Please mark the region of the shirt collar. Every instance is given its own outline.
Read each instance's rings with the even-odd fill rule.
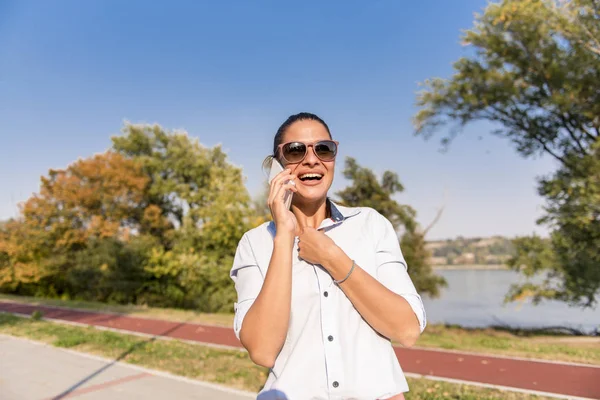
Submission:
[[[330,218],[325,219],[320,226],[318,230],[327,231],[341,224],[347,219],[356,215],[360,213],[360,208],[342,206],[334,202],[328,197],[328,202],[330,206]]]
[[[337,204],[328,197],[328,200],[330,207],[331,220],[335,223],[339,223],[346,219],[354,216],[360,213],[360,209],[355,207],[347,207]]]
[[[321,224],[319,228],[321,230],[328,230],[338,225],[343,222],[343,221],[360,213],[360,208],[354,207],[348,207],[337,204],[328,197],[327,200],[329,204],[330,208],[330,218],[326,218]],[[274,237],[276,233],[275,224],[271,220],[267,227],[267,229],[271,234]]]

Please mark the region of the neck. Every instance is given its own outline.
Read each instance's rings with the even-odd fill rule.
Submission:
[[[315,203],[293,204],[291,208],[292,211],[296,217],[300,229],[308,226],[317,229],[328,216],[328,208],[327,199],[325,198]]]

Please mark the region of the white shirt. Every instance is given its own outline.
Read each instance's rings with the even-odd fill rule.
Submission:
[[[408,385],[390,342],[368,325],[323,267],[306,262],[298,257],[297,238],[293,249],[291,311],[286,340],[270,372],[263,390],[276,389],[284,392],[289,400],[326,399],[358,399],[363,400],[384,399],[408,390]],[[427,323],[423,304],[407,272],[407,267],[399,245],[398,237],[390,222],[374,209],[365,207],[349,208],[331,203],[331,217],[324,220],[320,227],[356,264],[378,280],[389,289],[405,298],[417,316],[422,333]],[[246,314],[259,294],[266,275],[273,249],[274,223],[268,222],[245,233],[239,243],[231,271],[238,297],[235,307],[234,331],[238,338]]]

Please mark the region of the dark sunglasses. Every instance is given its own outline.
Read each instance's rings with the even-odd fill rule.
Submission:
[[[284,160],[289,163],[298,163],[304,160],[308,152],[308,148],[312,147],[315,154],[320,160],[326,162],[335,160],[337,153],[339,142],[331,140],[322,140],[310,143],[298,142],[289,142],[278,145],[278,150]]]

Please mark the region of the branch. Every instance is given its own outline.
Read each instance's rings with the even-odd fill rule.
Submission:
[[[573,31],[569,29],[564,29],[571,37],[571,39],[587,48],[594,53],[600,55],[600,42],[581,20],[578,16],[579,16],[580,10],[577,9],[573,10],[569,10],[573,13],[570,15],[565,15],[558,12],[555,7],[551,7],[552,12],[556,15],[561,23],[564,16],[570,23],[571,23],[581,28],[584,32],[595,45],[591,45],[583,39],[576,39],[576,35]],[[600,7],[597,7],[600,3],[592,2],[591,8],[597,16],[598,12],[599,14]],[[572,14],[574,18],[571,16]]]
[[[567,121],[563,114],[555,111],[549,111],[553,114],[558,117],[562,121],[565,128],[568,132],[570,136],[575,142],[579,148],[583,155],[587,154],[586,150],[583,147],[578,139],[575,134],[569,126],[569,122]],[[541,77],[545,85],[540,87],[541,90],[546,98],[551,98],[553,94],[553,89],[548,79],[544,73],[541,73]],[[538,59],[532,54],[527,46],[521,41],[516,41],[522,48],[526,53],[531,60],[535,61],[540,71],[541,71],[545,68]],[[544,108],[540,103],[537,107]],[[582,129],[586,134],[585,129]]]
[[[576,136],[574,132],[569,126],[570,125],[567,120],[562,114],[558,113],[555,114],[559,116],[559,117],[563,123],[564,127],[568,132],[570,136],[575,142],[583,155],[587,155],[587,152],[580,142],[578,138]]]
[[[591,51],[599,55],[600,55],[600,41],[594,37],[594,36],[581,21],[577,21],[577,23],[584,31],[591,40],[591,41],[595,42],[596,46],[590,45],[584,41],[583,40],[579,40],[580,44],[581,43]],[[576,15],[576,19],[578,19],[577,14]]]
[[[549,81],[544,72],[546,68],[541,62],[530,50],[522,40],[515,40],[515,43],[519,45],[524,50],[527,55],[529,62],[530,63],[534,62],[537,70],[541,72],[540,74],[542,79],[546,86],[547,90],[545,90],[544,86],[540,86],[540,88],[546,98],[550,98],[553,94],[553,90],[551,85]],[[538,107],[540,106],[538,103]]]
[[[569,126],[569,123],[562,113],[551,111],[550,112],[561,119],[565,128],[571,137],[576,143],[583,155],[587,154],[587,152]],[[537,68],[541,71],[545,69],[545,67],[541,62],[529,49],[522,40],[517,40],[516,42],[527,55],[531,63],[531,61],[535,62]],[[546,98],[551,98],[553,94],[553,89],[550,82],[544,73],[539,74],[545,85],[540,87],[541,91]],[[585,127],[581,126],[579,128],[592,140],[594,140],[589,133],[585,129]],[[540,103],[537,107],[544,108]],[[570,126],[577,128],[574,124]]]
[[[549,154],[559,161],[564,165],[570,167],[570,166],[566,159],[560,156],[550,149],[545,141],[541,138],[534,134],[531,138],[541,144],[544,150]],[[520,122],[511,117],[506,111],[500,109],[495,105],[490,107],[495,111],[506,118],[509,122],[512,118],[513,122],[514,120],[513,124],[524,132],[528,132],[527,127]]]
[[[551,150],[550,150],[545,141],[544,141],[540,138],[533,138],[536,140],[541,144],[545,151],[559,161],[564,165],[568,167],[570,167],[569,163],[567,162],[565,158],[560,156],[556,154]]]
[[[438,222],[442,215],[445,207],[445,205],[443,205],[438,211],[432,222],[425,228],[423,232],[423,236],[425,237],[430,229]]]
[[[593,142],[597,139],[582,125],[580,128],[589,139]],[[597,138],[599,134],[600,136],[600,132],[598,131],[598,127],[595,127],[595,129],[598,135],[597,134]]]

